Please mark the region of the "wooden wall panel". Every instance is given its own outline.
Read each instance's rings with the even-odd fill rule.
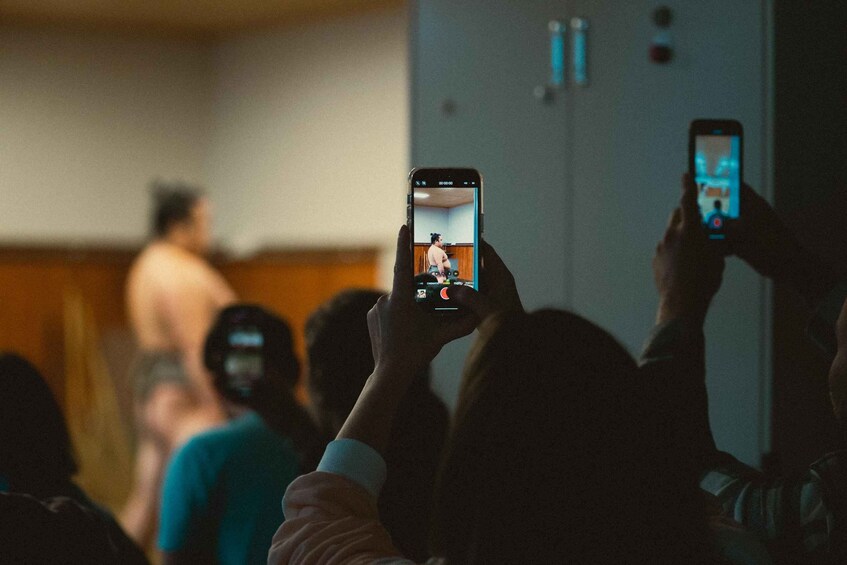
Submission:
[[[472,280],[474,275],[473,260],[473,245],[449,245],[444,248],[449,257],[458,259],[461,267],[461,271],[459,275],[460,279]],[[428,267],[427,252],[430,246],[429,244],[414,244],[414,263],[415,274],[419,274],[427,271]]]
[[[473,250],[473,245],[454,245],[449,247],[449,252],[451,256],[459,260],[458,264],[460,268],[459,277],[460,279],[469,280],[473,280],[474,273]]]
[[[415,244],[414,247],[414,263],[413,261],[415,275],[420,274],[428,271],[428,265],[427,252],[430,246],[429,244]]]
[[[316,307],[342,290],[352,288],[376,288],[376,252],[356,252],[344,251],[317,255],[313,253],[295,253],[266,255],[255,260],[227,263],[220,266],[222,273],[234,288],[241,301],[259,303],[286,319],[294,333],[296,349],[301,358],[306,358],[302,332],[307,318]]]
[[[41,370],[60,402],[65,399],[64,376],[65,364],[63,307],[67,296],[77,292],[92,313],[92,318],[102,339],[117,336],[125,341],[129,335],[124,302],[124,286],[129,267],[138,249],[76,249],[33,247],[0,247],[0,350],[16,351],[28,358]],[[298,354],[304,354],[302,328],[308,315],[321,303],[342,289],[354,287],[372,288],[376,285],[377,255],[376,249],[358,250],[265,251],[250,259],[234,261],[219,256],[213,261],[232,285],[241,300],[260,303],[284,317],[292,325]],[[129,362],[117,363],[125,369]]]
[[[61,376],[61,350],[53,352],[52,360],[59,359],[58,364],[46,362],[50,357],[48,348],[51,343],[57,348],[61,349],[62,308],[60,298],[51,290],[56,286],[56,281],[61,279],[61,271],[54,268],[42,268],[13,264],[0,267],[0,350],[18,352],[32,361],[41,369],[54,392],[60,397],[63,392]]]
[[[81,255],[77,252],[67,253],[25,253],[0,250],[0,350],[15,351],[25,356],[40,369],[59,400],[64,399],[64,329],[63,310],[67,293],[78,292],[93,309],[98,327],[119,327],[126,324],[123,309],[123,283],[132,254],[128,254],[121,260],[111,256],[106,258],[97,254]]]

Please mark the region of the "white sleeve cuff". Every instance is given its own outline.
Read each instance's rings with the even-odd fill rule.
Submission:
[[[386,480],[387,470],[385,462],[378,452],[366,444],[357,440],[344,438],[332,441],[327,446],[317,470],[343,476],[365,488],[374,498],[378,498],[380,492]]]

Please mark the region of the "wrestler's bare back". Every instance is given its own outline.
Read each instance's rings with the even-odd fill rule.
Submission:
[[[212,324],[215,316],[220,309],[235,301],[235,294],[220,274],[215,271],[204,259],[185,249],[164,241],[156,241],[149,244],[135,261],[130,270],[127,282],[127,302],[130,323],[141,349],[149,351],[166,351],[183,353],[192,349],[201,347],[206,333]]]
[[[428,250],[428,257],[429,265],[439,267],[439,271],[443,272],[445,268],[449,269],[451,266],[448,256],[444,250],[433,244]]]

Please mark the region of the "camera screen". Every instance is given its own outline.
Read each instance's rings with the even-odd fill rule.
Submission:
[[[737,219],[739,215],[739,202],[741,178],[740,169],[740,135],[697,135],[695,139],[694,167],[695,173],[695,182],[698,188],[698,201],[704,225],[709,229],[710,237],[722,240],[726,219]]]
[[[245,328],[237,328],[230,332],[228,338],[229,346],[233,348],[261,348],[264,344],[264,336],[256,327],[247,327]]]
[[[428,302],[435,311],[454,311],[458,309],[450,305],[446,289],[451,285],[466,285],[478,289],[479,260],[478,256],[479,212],[479,180],[433,180],[413,180],[413,205],[415,290],[417,302]]]
[[[264,342],[264,335],[255,327],[237,328],[230,332],[228,338],[229,350],[224,359],[224,370],[227,376],[229,388],[235,391],[241,396],[246,398],[251,395],[254,383],[261,378],[264,372],[264,365],[262,349]]]

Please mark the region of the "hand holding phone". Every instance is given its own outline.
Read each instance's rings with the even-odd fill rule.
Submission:
[[[687,173],[682,180],[683,190],[679,205],[672,214],[664,235],[659,242],[652,262],[655,283],[660,297],[656,323],[660,324],[675,319],[686,318],[699,322],[704,320],[712,298],[721,285],[724,263],[723,254],[702,235],[702,216],[697,200],[697,187]]]
[[[480,292],[471,291],[465,287],[461,287],[451,290],[452,298],[475,315],[480,323],[492,315],[505,312],[524,312],[514,277],[492,246],[486,242],[482,241],[481,252],[483,268]]]
[[[395,373],[398,379],[412,378],[432,360],[446,343],[471,333],[476,326],[478,320],[470,313],[448,317],[431,315],[417,306],[413,276],[412,257],[409,251],[412,239],[409,226],[402,226],[398,234],[392,291],[380,299],[368,314],[368,325],[374,359],[377,369],[387,369]],[[472,293],[470,289],[463,286],[445,286],[452,297],[456,290]]]
[[[743,133],[741,124],[734,120],[697,119],[691,122],[689,130],[689,174],[697,186],[699,207],[704,227],[710,240],[725,240],[727,236],[727,226],[740,219],[740,198],[743,175],[742,171]]]

